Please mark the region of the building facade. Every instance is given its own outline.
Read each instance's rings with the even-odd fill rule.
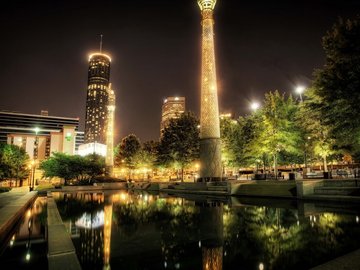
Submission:
[[[160,134],[162,134],[163,130],[167,127],[171,119],[178,118],[181,114],[185,112],[185,97],[167,97],[164,101],[162,107],[162,117],[160,127]]]
[[[16,145],[24,148],[29,155],[31,159],[37,159],[41,160],[50,157],[52,152],[60,152],[70,154],[75,154],[79,145],[83,143],[83,132],[78,132],[79,122],[79,118],[74,118],[50,116],[44,113],[42,115],[18,113],[19,112],[8,112],[0,111],[0,142]]]
[[[106,125],[108,110],[108,102],[110,87],[109,89],[110,79],[110,67],[111,59],[108,55],[101,53],[94,53],[89,56],[88,81],[85,123],[85,143],[95,143],[106,144]]]

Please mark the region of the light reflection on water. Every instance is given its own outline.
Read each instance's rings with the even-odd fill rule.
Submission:
[[[360,247],[358,240],[360,235],[359,218],[359,210],[356,206],[345,209],[347,214],[342,214],[341,208],[330,205],[321,205],[272,200],[261,201],[254,199],[239,199],[233,198],[223,202],[208,199],[201,197],[185,198],[143,193],[130,193],[121,191],[114,193],[54,193],[61,216],[71,235],[81,264],[84,269],[159,269],[207,269],[211,270],[230,269],[307,269]]]

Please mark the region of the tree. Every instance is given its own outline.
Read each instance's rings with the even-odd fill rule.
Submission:
[[[158,142],[152,141],[148,141],[143,144],[141,150],[140,150],[136,153],[134,157],[134,161],[135,167],[144,170],[144,177],[145,179],[145,174],[149,171],[147,170],[153,169],[156,161],[157,156],[157,152]],[[149,174],[147,174],[148,176],[149,178]]]
[[[136,164],[136,158],[139,154],[139,152],[141,149],[141,143],[140,141],[135,134],[131,134],[123,138],[119,145],[117,146],[115,158],[117,166],[118,165],[124,164],[129,170],[129,178],[131,178],[131,173],[134,168],[135,170]]]
[[[322,159],[324,167],[324,171],[327,172],[327,160],[330,155],[335,153],[333,148],[335,141],[330,136],[330,127],[322,122],[324,122],[321,116],[321,113],[319,109],[321,106],[321,100],[315,93],[315,88],[307,89],[306,98],[303,105],[299,111],[299,115],[298,120],[301,124],[303,128],[304,132],[304,141],[305,151],[309,151],[308,147],[310,143],[314,154]]]
[[[269,154],[272,157],[275,176],[277,176],[277,172],[279,153],[300,154],[300,150],[299,146],[301,138],[300,135],[300,131],[294,120],[297,107],[291,96],[285,98],[285,94],[281,94],[277,91],[273,92],[270,92],[265,95],[264,106],[259,112],[259,121],[256,122],[256,129],[255,127],[256,134],[250,144],[251,153],[257,156]]]
[[[29,163],[29,156],[24,149],[15,145],[4,144],[0,144],[0,180],[9,179],[16,179],[16,186],[18,181],[27,178],[29,174],[29,170],[27,167]]]
[[[179,118],[171,119],[168,126],[164,130],[158,148],[158,158],[157,160],[158,164],[168,166],[174,166],[180,168],[181,172],[181,179],[183,182],[184,172],[184,168],[190,163],[199,158],[199,138],[198,121],[192,113],[188,112],[182,114]]]
[[[99,156],[100,155],[92,154],[84,157],[77,155],[68,155],[63,153],[55,152],[53,156],[48,159],[43,161],[40,165],[40,169],[42,169],[45,177],[59,177],[64,179],[66,186],[68,181],[74,179],[79,180],[77,181],[85,180],[90,182],[95,177],[102,174],[105,168],[105,162],[104,158]]]
[[[352,20],[346,20],[340,19],[324,37],[322,44],[325,52],[326,58],[325,64],[322,69],[315,71],[314,90],[314,94],[319,100],[318,108],[321,115],[322,123],[328,126],[330,136],[336,140],[337,147],[350,153],[355,154],[360,152],[360,90],[360,18],[359,16]]]
[[[234,166],[235,164],[235,143],[236,137],[235,135],[238,130],[238,125],[237,121],[229,118],[221,118],[220,121],[221,146],[221,153],[222,161],[225,171],[225,166]]]

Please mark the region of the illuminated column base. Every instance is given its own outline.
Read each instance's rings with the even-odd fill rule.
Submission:
[[[221,151],[221,142],[220,138],[201,138],[200,141],[200,178],[198,178],[198,182],[215,182],[222,181],[222,174]]]
[[[105,171],[105,175],[108,176],[112,177],[113,175],[113,167],[111,164],[110,166],[106,166]]]

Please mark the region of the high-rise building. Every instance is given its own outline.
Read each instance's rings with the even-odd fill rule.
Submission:
[[[79,118],[73,118],[44,115],[27,114],[15,112],[2,112],[0,114],[0,142],[17,145],[24,148],[29,155],[31,159],[37,159],[41,160],[49,157],[54,152],[61,152],[69,154],[75,154],[77,148],[83,141],[83,132],[78,131],[79,123]]]
[[[110,79],[110,69],[111,57],[101,52],[101,47],[100,52],[89,55],[88,84],[86,106],[85,129],[85,143],[95,143],[106,144],[106,124],[108,111],[107,107],[108,105],[108,95]]]
[[[221,148],[220,133],[218,100],[217,89],[216,66],[214,44],[214,21],[213,16],[216,0],[199,0],[197,1],[201,11],[202,19],[201,23],[202,27],[202,59],[201,82],[201,93],[200,138],[200,176],[199,181],[221,181],[222,177]]]
[[[167,97],[164,101],[162,107],[162,117],[160,127],[160,134],[162,134],[163,130],[166,128],[172,118],[178,118],[181,114],[185,112],[185,97]]]

